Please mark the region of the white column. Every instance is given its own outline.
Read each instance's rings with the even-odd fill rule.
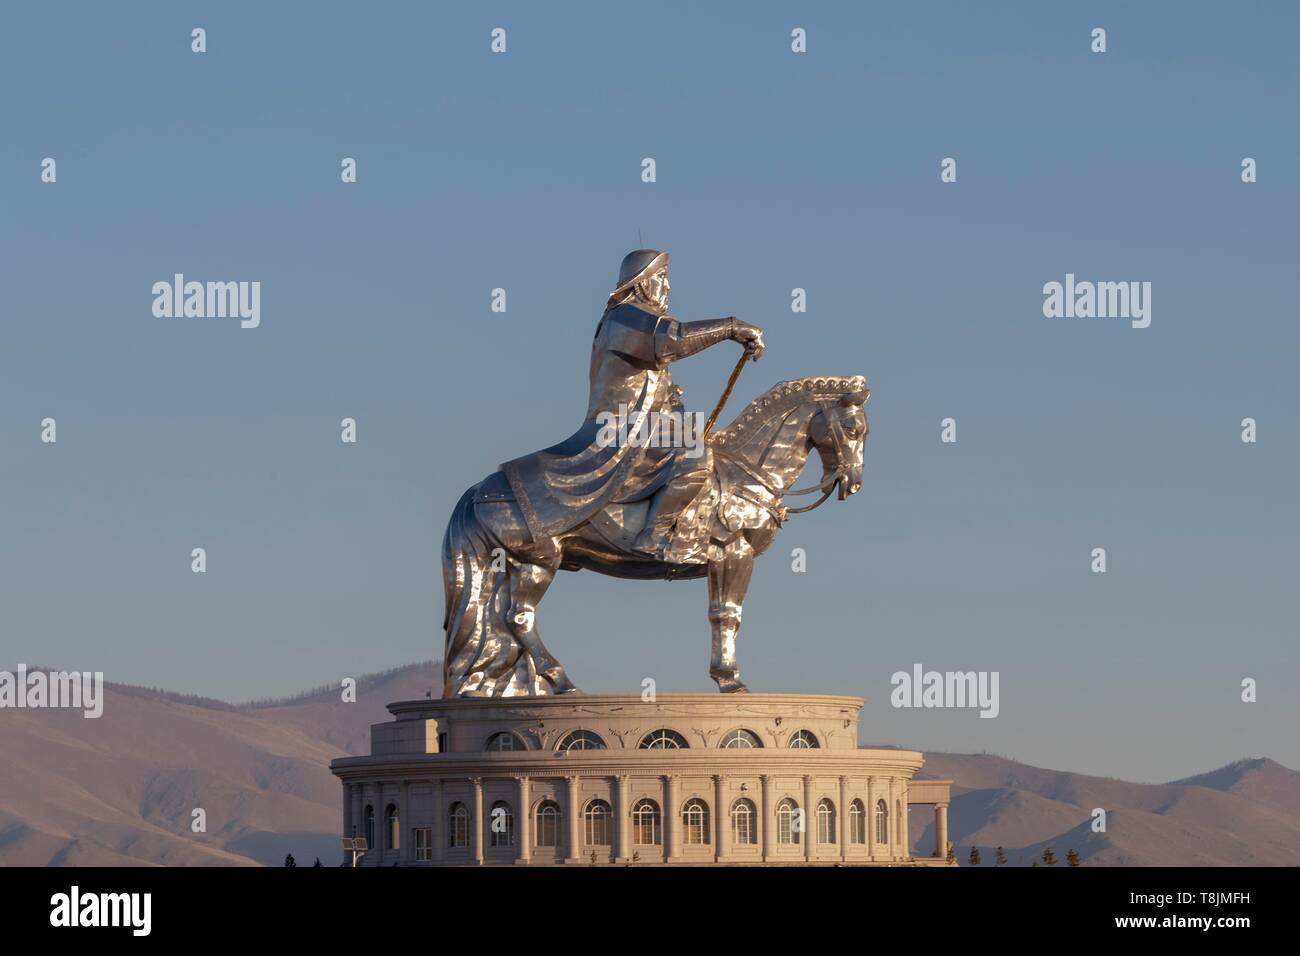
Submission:
[[[804,775],[803,780],[803,792],[805,832],[803,834],[805,860],[810,861],[814,858],[817,835],[817,823],[816,810],[813,804],[813,781],[811,775]]]
[[[680,858],[681,848],[680,841],[681,821],[680,810],[678,806],[678,783],[675,775],[670,774],[664,777],[665,785],[665,805],[664,812],[666,857],[669,862],[674,862]]]
[[[714,775],[715,793],[715,812],[716,850],[715,861],[722,862],[728,855],[728,832],[729,812],[725,805],[724,782],[724,776],[720,775]]]
[[[444,785],[442,779],[433,782],[433,816],[431,828],[431,841],[433,849],[432,860],[435,864],[443,863],[445,857],[446,844],[448,840],[446,810],[444,803]]]
[[[342,786],[343,811],[342,828],[342,836],[351,838],[352,834],[352,804],[351,785],[345,782]]]
[[[904,859],[911,859],[909,819],[909,798],[910,782],[905,782],[903,787],[902,800],[902,814],[900,822],[902,845],[902,855]]]
[[[760,828],[761,836],[762,858],[765,862],[772,856],[772,834],[774,823],[774,810],[771,804],[771,778],[767,775],[760,775],[761,787]]]
[[[887,817],[888,825],[886,834],[889,848],[888,852],[891,859],[897,859],[896,845],[897,825],[898,827],[897,814],[896,781],[892,774],[888,779],[888,813]]]
[[[615,830],[617,842],[615,850],[615,860],[630,860],[632,853],[630,834],[630,785],[629,776],[621,775],[616,778],[616,818],[617,824]]]
[[[473,789],[473,803],[471,823],[471,844],[473,858],[476,864],[482,865],[484,861],[484,838],[486,827],[483,810],[483,787],[481,778],[476,777],[472,779]]]
[[[877,810],[876,803],[875,776],[869,776],[867,786],[867,843],[869,860],[874,861],[876,857],[876,816]]]
[[[522,775],[516,777],[518,787],[515,835],[518,842],[516,861],[522,864],[530,864],[531,856],[531,840],[530,827],[531,823],[530,802],[530,781],[528,776]]]
[[[839,804],[837,809],[838,819],[840,859],[844,861],[848,859],[849,841],[849,816],[847,779],[844,775],[839,777]]]
[[[566,780],[568,797],[567,802],[566,815],[567,829],[568,833],[566,863],[575,864],[580,862],[580,829],[581,809],[578,804],[579,798],[579,776],[567,776]]]
[[[382,861],[384,846],[383,821],[384,809],[383,782],[376,782],[373,786],[374,794],[372,798],[373,816],[373,844],[370,848],[369,855],[377,866],[382,865]]]
[[[398,817],[399,822],[398,833],[399,848],[400,854],[399,859],[402,864],[411,863],[413,838],[409,812],[409,782],[403,779],[399,786],[399,794]]]
[[[935,803],[935,828],[936,842],[934,854],[936,858],[946,859],[947,855],[948,836],[947,815],[948,803]]]

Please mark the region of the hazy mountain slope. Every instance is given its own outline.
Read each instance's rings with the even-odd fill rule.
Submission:
[[[995,847],[1002,846],[1011,865],[1033,863],[1050,846],[1062,866],[1069,848],[1077,851],[1084,865],[1300,865],[1300,775],[1268,759],[1245,760],[1196,777],[1164,784],[1142,784],[1032,767],[997,756],[928,753],[921,777],[954,780],[953,799],[949,809],[949,837],[960,863],[967,864],[972,845],[979,848],[983,865],[993,865]],[[913,809],[910,830],[918,852],[931,852],[934,844],[932,814]],[[1105,832],[1093,832],[1094,809],[1105,809]]]
[[[68,710],[0,710],[0,865],[214,864],[219,865],[279,864],[289,851],[308,865],[317,854],[333,864],[339,857],[337,833],[341,802],[339,785],[327,769],[331,759],[364,745],[370,723],[387,718],[386,702],[423,695],[434,669],[426,663],[359,680],[357,703],[345,705],[335,691],[313,695],[275,707],[239,708],[218,702],[180,703],[181,698],[136,688],[106,687],[103,716],[92,720]],[[197,807],[206,813],[206,833],[193,833],[190,826]]]
[[[1290,814],[1300,814],[1300,773],[1267,758],[1256,758],[1239,761],[1214,771],[1175,782],[1181,785],[1195,785],[1234,794],[1245,798],[1254,803],[1272,807]]]
[[[441,663],[423,662],[380,674],[358,677],[356,703],[343,703],[341,686],[319,689],[290,700],[267,705],[251,704],[242,711],[288,726],[295,727],[349,754],[369,753],[369,725],[392,719],[386,708],[392,701],[420,699],[426,696],[441,697]]]

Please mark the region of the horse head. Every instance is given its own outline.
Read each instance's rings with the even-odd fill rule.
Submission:
[[[863,379],[857,377],[853,388],[834,401],[823,402],[821,409],[812,419],[809,430],[809,440],[819,453],[823,469],[822,489],[826,490],[833,479],[838,486],[839,501],[859,491],[862,483],[864,446],[869,429],[864,406],[871,392]]]
[[[745,471],[777,498],[822,491],[822,501],[838,486],[840,500],[860,490],[863,470],[863,448],[867,432],[867,422],[863,406],[870,394],[864,377],[818,376],[780,383],[753,401],[743,414],[711,438],[713,448],[727,457],[744,462]],[[796,490],[791,488],[812,450],[817,449],[824,474],[818,484]],[[788,509],[792,514],[814,507]]]

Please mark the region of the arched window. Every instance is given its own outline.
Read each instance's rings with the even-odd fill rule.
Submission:
[[[875,842],[878,844],[888,844],[888,809],[885,800],[882,799],[877,802],[876,811]]]
[[[385,810],[385,848],[391,850],[400,849],[400,839],[401,825],[397,807],[390,803]]]
[[[745,798],[737,799],[731,809],[731,831],[733,844],[740,845],[752,845],[757,843],[756,812],[753,802]]]
[[[662,841],[661,824],[661,814],[659,806],[654,800],[645,797],[635,805],[632,815],[633,833],[633,843],[639,845],[661,845]]]
[[[540,847],[558,847],[559,841],[561,811],[557,803],[548,799],[541,802],[538,806],[536,812],[536,845]]]
[[[836,813],[834,805],[829,798],[823,798],[817,805],[817,829],[818,837],[817,842],[821,844],[833,844],[838,842],[836,834]]]
[[[702,845],[710,843],[709,809],[702,799],[694,798],[686,802],[682,809],[683,841],[685,845]]]
[[[591,846],[611,846],[611,826],[612,810],[608,803],[598,798],[588,803],[584,812],[584,824],[585,844]]]
[[[761,741],[756,734],[748,730],[742,729],[736,729],[727,734],[723,739],[720,746],[725,749],[757,749],[762,747]]]
[[[488,752],[505,752],[522,751],[527,749],[522,740],[511,732],[504,731],[492,734],[488,739],[484,749]]]
[[[489,814],[489,828],[490,832],[489,845],[494,847],[514,846],[514,821],[512,808],[507,801],[497,801],[492,804]]]
[[[577,730],[569,733],[561,740],[557,747],[558,751],[563,752],[589,750],[600,750],[607,749],[603,739],[593,732],[585,730]]]
[[[646,735],[641,741],[639,747],[641,749],[686,749],[690,746],[682,735],[669,729],[658,729]]]
[[[795,801],[789,798],[784,798],[777,806],[777,843],[782,844],[800,844],[800,832],[802,826],[796,826],[796,821],[800,819],[799,809]]]
[[[375,812],[372,805],[367,804],[365,808],[363,816],[364,828],[364,836],[366,843],[368,849],[376,849],[375,830]]]
[[[469,828],[470,818],[468,810],[462,802],[454,802],[448,810],[448,846],[454,848],[462,848],[469,846]]]
[[[789,747],[792,749],[815,749],[819,748],[819,742],[812,732],[805,730],[799,730],[790,738]]]
[[[849,813],[849,820],[850,840],[851,844],[866,844],[866,821],[865,808],[861,800],[856,799],[851,802]]]

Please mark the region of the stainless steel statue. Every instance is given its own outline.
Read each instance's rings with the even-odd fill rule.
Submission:
[[[746,359],[758,359],[764,348],[761,329],[732,318],[683,323],[668,315],[668,254],[640,249],[626,256],[591,346],[589,405],[582,426],[562,443],[509,462],[464,493],[453,512],[442,544],[445,597],[444,696],[533,696],[577,690],[538,636],[535,611],[558,570],[589,570],[626,578],[707,578],[712,642],[710,674],[723,692],[745,691],[736,663],[736,638],[754,558],[769,547],[788,514],[815,508],[838,488],[840,500],[860,490],[867,423],[863,407],[870,393],[862,377],[812,377],[778,384],[757,399],[733,423],[716,432],[694,428],[669,373],[670,364],[728,339],[745,346],[731,383]],[[823,479],[809,488],[792,489],[814,448],[821,458]],[[784,498],[819,491],[822,497],[805,508],[787,508]]]

